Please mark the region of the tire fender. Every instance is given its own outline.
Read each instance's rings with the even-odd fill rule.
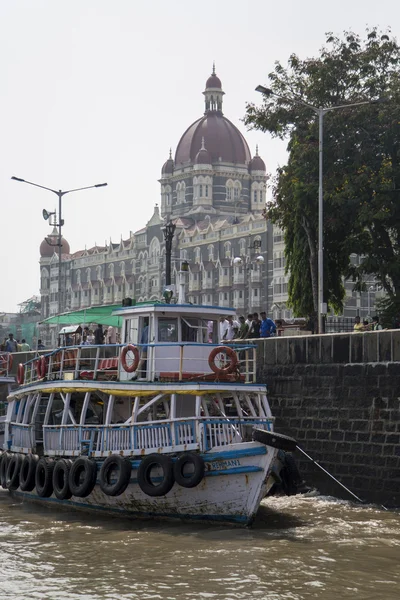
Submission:
[[[172,488],[174,484],[173,464],[171,458],[165,455],[160,454],[150,454],[142,460],[139,466],[137,476],[139,485],[142,491],[148,496],[155,497],[165,496]],[[151,479],[151,471],[154,467],[159,467],[162,472],[162,480],[160,484],[155,485]]]
[[[183,453],[174,463],[173,468],[175,481],[181,486],[187,488],[192,488],[197,486],[203,480],[205,468],[204,461],[199,454],[191,453]],[[188,476],[184,474],[184,467],[190,464],[194,465],[194,472]]]
[[[104,494],[111,496],[118,496],[125,491],[130,481],[131,469],[132,469],[130,460],[119,455],[110,455],[102,464],[99,477],[99,481],[100,487]],[[117,475],[115,481],[111,481],[111,476],[117,470]]]
[[[95,461],[85,456],[80,456],[72,464],[69,474],[69,486],[73,496],[82,497],[88,497],[95,487],[97,476],[97,465]]]

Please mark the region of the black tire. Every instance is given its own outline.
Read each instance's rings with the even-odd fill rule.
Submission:
[[[102,464],[99,477],[100,487],[105,494],[109,496],[117,496],[123,493],[129,484],[131,472],[131,465],[130,460],[119,455],[110,455]],[[115,471],[117,472],[115,480],[111,480]]]
[[[13,453],[8,463],[6,475],[6,486],[8,490],[13,491],[17,490],[19,486],[19,476],[20,470],[23,460],[23,456],[17,453]]]
[[[70,499],[72,495],[69,484],[69,475],[72,464],[72,461],[69,459],[59,459],[55,464],[52,479],[54,494],[59,500],[63,500]]]
[[[7,489],[6,482],[7,471],[8,463],[11,457],[11,453],[5,452],[4,451],[1,457],[0,470],[0,482],[3,489]]]
[[[261,429],[257,428],[253,428],[253,440],[278,449],[291,452],[296,451],[297,443],[295,439],[285,435],[274,432]]]
[[[85,498],[90,495],[94,488],[96,483],[97,473],[97,465],[95,461],[82,455],[73,462],[69,474],[69,486],[73,496]]]
[[[183,453],[175,462],[173,466],[173,470],[175,481],[181,486],[187,488],[191,488],[195,487],[203,480],[204,476],[205,467],[203,459],[198,454],[192,453]],[[184,474],[184,468],[192,463],[195,471],[189,476]]]
[[[174,484],[173,464],[171,458],[164,455],[150,454],[142,460],[139,466],[137,475],[140,488],[147,496],[157,497],[166,495],[172,488]],[[158,467],[162,470],[163,474],[162,480],[160,484],[156,485],[151,481],[151,471],[153,467]]]
[[[52,478],[54,467],[54,462],[51,458],[41,457],[38,462],[36,467],[35,478],[35,483],[37,494],[41,497],[46,498],[51,496],[53,492],[53,487]]]
[[[39,456],[33,454],[29,454],[24,456],[21,467],[19,475],[20,490],[25,491],[32,491],[35,487],[35,477],[37,465],[39,460]]]

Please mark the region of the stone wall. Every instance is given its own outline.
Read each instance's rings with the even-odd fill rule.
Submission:
[[[276,430],[295,437],[302,448],[352,491],[366,501],[382,503],[388,506],[400,506],[400,330],[388,331],[275,338],[258,341],[258,380],[267,383],[271,408],[276,420]],[[345,492],[297,451],[297,459],[307,482],[317,486],[322,493],[349,498]]]

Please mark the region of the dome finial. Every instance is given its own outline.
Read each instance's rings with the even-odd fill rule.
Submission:
[[[204,135],[202,138],[202,143],[201,150],[205,150]]]
[[[256,146],[256,156],[260,155],[258,153],[258,143]]]
[[[215,59],[213,62],[213,66],[212,75],[216,75],[215,68]]]
[[[172,159],[172,149],[170,146],[169,155],[169,159]]]

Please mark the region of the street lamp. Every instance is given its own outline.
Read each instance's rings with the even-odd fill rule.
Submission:
[[[322,107],[317,107],[296,98],[288,98],[275,93],[269,88],[258,85],[255,90],[262,93],[266,96],[274,96],[289,103],[299,104],[308,108],[315,112],[318,116],[319,132],[319,182],[318,205],[318,329],[319,333],[323,333],[323,316],[327,311],[326,303],[324,303],[323,284],[324,276],[323,272],[324,268],[323,255],[323,119],[326,113],[340,109],[345,109],[370,104],[375,104],[384,101],[385,99],[363,101],[344,105],[340,105],[326,108]]]
[[[238,267],[244,266],[246,270],[246,274],[248,281],[248,312],[251,311],[252,303],[251,305],[252,300],[251,271],[256,264],[256,268],[260,267],[265,261],[264,257],[260,254],[259,254],[261,246],[261,240],[254,240],[253,243],[248,246],[248,251],[247,255],[235,257],[233,260],[233,266]],[[260,291],[262,287],[262,280],[260,277],[260,285],[261,283]],[[255,253],[252,257],[251,253],[252,249]],[[261,293],[260,295],[260,306],[261,304]]]
[[[59,200],[58,223],[56,226],[58,226],[58,243],[56,244],[58,247],[58,313],[60,314],[62,310],[61,293],[61,283],[62,261],[62,227],[64,224],[62,217],[62,197],[66,194],[88,189],[107,186],[107,183],[98,184],[64,191],[60,190],[56,190],[13,176],[10,179],[21,182],[50,191],[58,196]],[[54,213],[50,213],[44,209],[42,212],[43,218],[46,220]]]
[[[166,281],[165,283],[166,287],[171,286],[171,262],[172,246],[172,242],[176,228],[176,224],[170,220],[162,229],[164,237],[166,249],[165,253],[166,259]]]

